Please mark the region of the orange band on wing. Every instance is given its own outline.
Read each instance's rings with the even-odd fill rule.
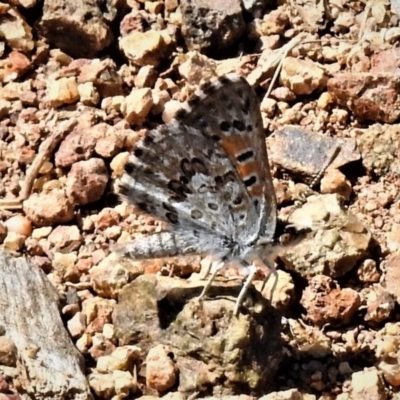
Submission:
[[[257,177],[258,182],[247,189],[251,196],[258,197],[263,195],[263,186],[262,182],[264,177],[259,175],[259,169],[257,161],[250,161],[242,165],[236,164],[237,170],[240,177],[244,180],[249,177],[253,175]],[[238,135],[232,135],[227,138],[226,137],[221,140],[221,144],[227,154],[234,159],[249,145],[247,137],[243,138]]]

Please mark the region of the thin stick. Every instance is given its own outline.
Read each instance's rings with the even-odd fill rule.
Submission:
[[[8,210],[18,210],[22,209],[22,203],[30,196],[35,180],[36,179],[40,169],[45,161],[48,160],[55,149],[59,144],[72,130],[78,123],[77,119],[62,121],[47,138],[43,141],[35,158],[28,170],[18,199],[13,200],[7,199],[0,199],[0,208]],[[48,116],[52,118],[51,125],[53,125],[47,129],[52,130],[58,120],[57,114],[51,113]]]
[[[300,34],[294,38],[288,43],[281,48],[279,52],[277,57],[271,61],[272,66],[277,63],[277,64],[275,71],[265,96],[268,98],[276,81],[282,68],[283,62],[287,56],[289,52],[304,41],[306,34],[302,33],[304,34]]]

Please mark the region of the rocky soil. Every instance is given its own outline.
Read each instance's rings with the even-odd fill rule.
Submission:
[[[273,4],[262,0],[179,0],[62,1],[10,0],[0,5],[0,243],[9,252],[26,255],[36,268],[43,270],[62,298],[61,313],[65,326],[85,361],[84,370],[94,399],[190,399],[206,397],[248,399],[380,399],[400,399],[400,156],[400,51],[397,45],[400,35],[398,5],[383,1],[281,1]],[[232,71],[244,76],[258,93],[281,218],[308,229],[292,244],[285,246],[277,261],[279,280],[270,304],[271,279],[261,292],[265,271],[261,270],[238,318],[232,316],[233,301],[240,288],[240,280],[217,280],[204,303],[196,300],[204,284],[202,277],[211,260],[197,256],[141,261],[118,257],[112,249],[139,235],[164,229],[165,224],[121,202],[114,193],[128,156],[146,130],[171,120],[179,106],[205,81]],[[18,351],[11,338],[0,337],[0,400],[26,398],[18,376]],[[294,207],[312,180],[329,163],[326,171],[305,204]],[[240,271],[227,267],[221,278],[241,278]],[[26,293],[8,293],[24,301]]]

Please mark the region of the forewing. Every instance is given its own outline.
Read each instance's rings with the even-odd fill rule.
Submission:
[[[277,206],[268,159],[259,102],[254,91],[245,79],[235,74],[229,74],[207,84],[195,92],[196,96],[188,102],[188,107],[177,114],[177,120],[181,125],[194,127],[201,131],[204,136],[210,137],[223,148],[241,179],[256,212],[249,212],[245,222],[236,220],[236,239],[241,242],[247,242],[257,238],[260,234],[272,240],[276,227]],[[249,204],[243,204],[244,207],[250,208]]]
[[[139,142],[126,167],[126,171],[119,186],[119,191],[125,199],[158,217],[163,218],[182,229],[202,228],[213,232],[240,244],[246,244],[258,238],[260,234],[272,238],[275,231],[276,219],[276,201],[270,173],[258,100],[254,92],[246,80],[234,74],[230,74],[203,86],[188,103],[184,104],[173,122],[150,132]]]

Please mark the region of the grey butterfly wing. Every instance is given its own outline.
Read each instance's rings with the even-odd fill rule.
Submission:
[[[243,242],[251,241],[261,235],[272,240],[276,229],[277,211],[277,204],[269,165],[264,132],[258,99],[254,91],[245,79],[235,74],[229,74],[216,81],[205,85],[195,92],[196,96],[188,103],[188,109],[178,114],[177,119],[180,124],[196,128],[201,131],[203,135],[211,137],[221,145],[241,179],[250,197],[252,204],[256,208],[256,213],[250,212],[246,219],[246,223],[242,223],[236,227],[236,237],[238,241]]]
[[[255,213],[254,206],[249,213],[247,209],[253,205],[235,169],[221,147],[211,138],[203,135],[201,131],[174,121],[170,124],[163,126],[151,131],[139,141],[125,168],[125,172],[119,184],[118,191],[125,200],[160,218],[166,220],[179,229],[202,229],[214,234],[233,240],[236,227],[251,212]]]
[[[255,93],[245,80],[234,74],[230,74],[199,89],[193,99],[183,106],[174,122],[150,132],[137,146],[126,167],[126,171],[119,185],[119,191],[127,201],[137,205],[156,216],[167,220],[174,225],[184,229],[200,228],[225,237],[229,240],[243,244],[249,243],[266,233],[268,237],[272,237],[275,230],[276,220],[276,202],[269,169],[259,105]]]

